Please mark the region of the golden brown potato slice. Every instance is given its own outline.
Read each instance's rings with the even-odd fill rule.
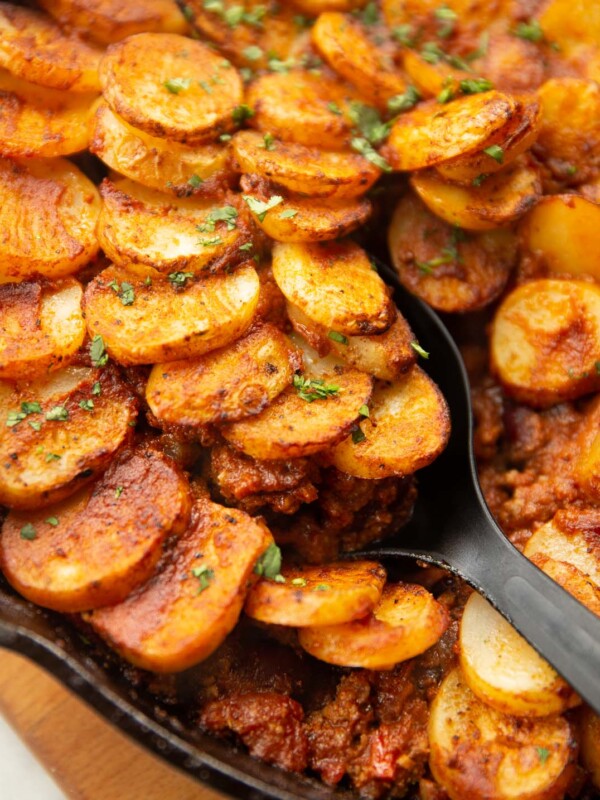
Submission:
[[[191,506],[188,482],[170,458],[151,448],[141,447],[133,452],[126,452],[115,459],[107,471],[94,485],[85,488],[72,497],[45,509],[27,512],[11,512],[4,523],[0,539],[0,561],[6,579],[24,596],[39,605],[63,612],[77,612],[122,602],[135,587],[149,579],[163,551],[162,545],[168,535],[181,532],[187,525]]]
[[[387,109],[387,100],[406,91],[406,84],[386,51],[378,47],[373,40],[368,37],[364,29],[352,16],[334,11],[321,13],[311,31],[312,42],[324,58],[339,75],[356,87],[371,104]]]
[[[189,145],[201,144],[231,130],[235,123],[233,111],[242,102],[243,94],[242,82],[236,70],[229,64],[225,69],[223,58],[202,43],[174,34],[141,33],[110,46],[100,65],[100,76],[104,97],[114,111],[132,125],[153,136],[168,138]]]
[[[0,285],[0,306],[2,310],[0,321],[0,379],[29,380],[65,366],[71,361],[83,343],[86,330],[81,310],[82,288],[77,281],[67,278],[50,284],[29,282]]]
[[[505,299],[497,311],[492,326],[490,350],[492,369],[499,378],[506,392],[521,401],[536,406],[548,406],[600,389],[600,371],[596,368],[600,357],[600,286],[580,281],[544,279],[529,282],[517,287]]]
[[[272,141],[255,131],[244,130],[237,133],[232,140],[234,165],[239,172],[254,173],[269,179],[291,191],[305,194],[314,197],[345,199],[357,197],[365,193],[380,176],[380,170],[357,153],[324,151],[292,142]]]
[[[277,244],[273,250],[273,274],[278,285],[288,301],[299,308],[318,324],[346,335],[382,333],[390,327],[395,317],[395,308],[390,299],[386,285],[373,268],[365,251],[354,242],[344,241],[339,243],[315,244]]]
[[[479,594],[473,593],[466,603],[460,625],[459,648],[460,661],[465,682],[479,699],[501,712],[527,717],[542,717],[560,713],[581,702],[572,689],[554,670],[498,612]]]
[[[470,230],[489,230],[509,224],[523,215],[535,205],[542,192],[542,185],[538,169],[528,163],[516,163],[501,172],[489,176],[478,186],[467,187],[448,183],[442,179],[436,170],[419,171],[411,176],[411,184],[422,200],[433,213],[451,224]]]
[[[56,159],[12,161],[0,158],[0,228],[2,235],[0,239],[0,283],[20,281],[39,275],[54,279],[74,273],[98,253],[98,245],[95,228],[100,208],[100,198],[95,187],[83,173],[66,159]]]
[[[230,274],[202,276],[195,278],[184,273],[174,273],[168,278],[155,271],[133,272],[117,266],[111,266],[98,275],[86,288],[84,307],[90,334],[103,336],[108,352],[122,364],[145,364],[195,357],[224,346],[240,337],[250,326],[258,303],[260,287],[258,276],[252,266],[246,265]]]
[[[138,2],[115,0],[39,0],[39,4],[63,25],[79,30],[103,44],[109,44],[134,34],[148,31],[178,33],[184,33],[187,28],[186,22],[176,3],[171,0],[145,0]]]
[[[500,294],[506,284],[517,256],[517,240],[512,231],[498,230],[468,234],[440,219],[429,211],[422,202],[412,195],[406,195],[399,202],[394,212],[388,234],[388,239],[391,258],[403,285],[436,309],[447,312],[460,312],[478,309],[488,304]]]
[[[600,207],[596,203],[574,194],[544,196],[523,221],[520,231],[522,243],[525,249],[547,266],[551,273],[568,273],[572,275],[588,275],[600,281],[600,254],[596,245],[598,231],[600,224]]]
[[[300,627],[342,624],[366,616],[379,603],[386,578],[386,573],[382,566],[374,562],[357,561],[333,563],[318,566],[284,567],[276,580],[264,579],[255,584],[249,592],[244,610],[252,618],[270,624]]]
[[[540,26],[547,40],[556,43],[560,51],[565,51],[568,55],[575,48],[581,45],[591,45],[596,47],[600,38],[600,15],[598,7],[583,0],[550,0],[542,6],[539,18]]]
[[[138,184],[126,178],[115,177],[114,181],[104,179],[100,189],[103,202],[97,229],[99,242],[107,256],[116,263],[127,265],[132,263],[145,264],[166,273],[181,270],[195,272],[218,272],[234,267],[248,258],[247,252],[239,249],[252,242],[252,234],[248,224],[245,210],[239,206],[237,199],[231,195],[224,196],[222,206],[217,206],[213,197],[176,198]]]
[[[586,410],[580,431],[577,452],[573,466],[574,475],[580,486],[592,500],[600,500],[600,398],[598,396]]]
[[[110,167],[123,175],[148,187],[182,196],[210,191],[217,182],[227,177],[229,173],[229,152],[226,146],[211,143],[194,147],[152,136],[132,127],[111,110],[107,103],[101,101],[92,119],[90,149]]]
[[[346,667],[361,667],[366,669],[383,670],[391,669],[394,665],[420,654],[436,643],[448,626],[449,620],[446,610],[423,587],[412,584],[386,584],[381,599],[370,614],[361,619],[335,625],[323,625],[298,629],[300,645],[315,657],[328,663]]]
[[[581,752],[581,756],[584,767],[589,771],[593,785],[600,790],[600,717],[593,712],[589,707],[585,707],[582,711],[579,721]]]
[[[402,381],[388,385],[384,384],[376,386],[369,409],[369,417],[361,422],[359,435],[355,432],[333,450],[333,463],[341,471],[359,478],[372,479],[409,475],[431,463],[443,450],[447,443],[450,431],[450,420],[448,408],[438,388],[418,366],[414,366]]]
[[[6,70],[0,68],[0,156],[8,156],[13,158],[38,156],[49,157],[68,155],[86,149],[89,140],[88,123],[96,94],[76,93],[41,87],[17,77]]]
[[[431,750],[429,764],[434,777],[453,800],[561,800],[574,774],[576,750],[576,742],[568,722],[559,716],[528,720],[504,714],[481,702],[468,688],[458,668],[445,677],[431,708],[428,731]]]
[[[473,73],[457,69],[444,61],[439,61],[432,63],[413,50],[407,49],[402,52],[402,62],[405,71],[412,82],[424,97],[429,98],[436,97],[445,89],[451,90],[453,94],[458,94],[461,80],[473,79]]]
[[[194,360],[155,365],[150,375],[146,389],[146,397],[152,413],[161,421],[181,425],[202,425],[236,420],[260,413],[292,382],[294,372],[302,366],[301,357],[284,334],[270,323],[255,327],[247,336],[233,344]]]
[[[385,150],[385,154],[393,168],[401,171],[419,169],[435,165],[460,155],[469,154],[480,149],[491,136],[510,121],[515,111],[515,101],[507,95],[494,91],[490,91],[459,98],[441,106],[437,101],[428,101],[412,111],[402,115],[392,127]]]
[[[407,23],[421,23],[429,21],[433,15],[436,20],[436,28],[440,27],[439,22],[434,16],[434,12],[441,8],[448,8],[454,11],[461,27],[466,26],[469,31],[478,31],[487,26],[502,13],[506,14],[505,4],[496,1],[481,3],[476,0],[450,0],[441,7],[438,0],[394,0],[381,0],[381,8],[385,21],[390,28]]]
[[[112,367],[96,368],[71,366],[30,384],[18,386],[5,381],[0,382],[0,416],[4,421],[0,426],[0,502],[12,508],[35,509],[64,499],[108,466],[114,454],[129,438],[138,411],[133,396]]]
[[[600,588],[593,583],[588,576],[571,564],[550,558],[540,553],[535,553],[529,557],[531,561],[596,615],[600,616]]]
[[[137,666],[156,672],[177,672],[192,666],[206,658],[218,647],[235,625],[242,609],[247,589],[256,576],[253,572],[256,562],[273,541],[266,527],[239,510],[218,505],[206,499],[198,501],[194,509],[190,526],[174,545],[170,558],[152,579],[120,605],[95,611],[86,616],[96,631],[123,657]]]

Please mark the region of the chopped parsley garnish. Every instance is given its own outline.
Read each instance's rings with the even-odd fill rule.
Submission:
[[[268,62],[268,67],[270,71],[283,74],[287,73],[296,66],[296,61],[293,59],[289,59],[285,61],[278,58],[270,58]]]
[[[454,29],[454,25],[458,16],[456,12],[446,6],[442,6],[434,12],[435,18],[441,23],[437,31],[437,35],[442,38],[446,38],[451,35]]]
[[[94,401],[91,399],[85,399],[80,401],[79,406],[81,408],[86,411],[90,412],[94,410]]]
[[[449,248],[444,248],[441,255],[424,262],[419,261],[415,261],[415,264],[420,271],[426,274],[433,274],[434,268],[446,264],[454,262],[454,256],[449,250]]]
[[[331,586],[328,584],[319,584],[315,587],[315,591],[327,591],[331,589]]]
[[[193,22],[194,18],[194,13],[193,9],[189,6],[188,5],[184,5],[181,9],[183,15],[188,22]]]
[[[99,382],[95,382],[92,387],[91,392],[91,394],[95,396],[99,396],[101,393],[101,386]]]
[[[370,417],[370,411],[367,405],[363,404],[359,409],[358,413],[361,416],[368,418]]]
[[[415,351],[419,355],[425,359],[428,359],[430,354],[416,341],[412,341],[411,346]]]
[[[287,209],[280,212],[279,217],[281,219],[290,219],[295,217],[298,213],[298,211],[294,209]]]
[[[400,113],[412,109],[421,98],[421,94],[417,88],[411,85],[409,85],[404,93],[392,97],[388,102],[388,110],[392,113]]]
[[[221,142],[225,142],[230,141],[232,137],[231,134],[224,133],[219,136],[218,139]]]
[[[120,290],[118,293],[119,298],[124,306],[128,306],[133,304],[135,299],[135,291],[133,285],[127,282],[122,282],[121,285]]]
[[[21,402],[21,411],[27,415],[35,413],[42,413],[42,409],[40,403],[36,401],[31,402]]]
[[[442,104],[446,103],[455,98],[455,91],[452,85],[448,85],[443,88],[441,92],[437,96],[437,101]]]
[[[340,390],[340,386],[330,385],[326,384],[322,379],[310,379],[297,374],[293,377],[293,385],[297,392],[300,398],[310,403],[318,400],[322,400],[338,394]]]
[[[51,516],[46,519],[45,522],[53,527],[57,527],[59,523],[59,519],[55,516]]]
[[[223,240],[221,236],[217,235],[217,236],[211,238],[199,240],[199,244],[205,247],[217,246],[223,243]]]
[[[178,94],[183,91],[189,89],[192,82],[190,78],[185,78],[177,77],[166,80],[163,85],[170,93],[174,94]]]
[[[41,430],[41,422],[32,420],[29,420],[28,423],[32,429],[38,432]]]
[[[392,37],[401,44],[407,47],[413,47],[415,43],[415,35],[412,26],[409,24],[404,24],[394,28],[392,31]]]
[[[205,565],[191,569],[192,576],[198,580],[198,589],[197,594],[200,594],[209,588],[211,582],[214,577],[214,570]]]
[[[542,764],[545,764],[548,759],[550,755],[550,751],[546,748],[542,747],[537,747],[536,749],[539,759]]]
[[[263,577],[276,580],[280,575],[282,560],[281,552],[279,548],[275,543],[271,543],[258,559],[254,567],[254,573]]]
[[[117,486],[115,492],[115,498],[118,499],[120,498],[124,490],[124,487],[122,486]]]
[[[46,420],[51,421],[67,421],[69,418],[69,413],[64,405],[56,405],[46,413]]]
[[[379,17],[378,12],[377,4],[374,2],[369,2],[362,11],[359,12],[359,16],[362,23],[369,26],[377,23]]]
[[[29,402],[22,402],[21,404],[20,411],[11,411],[7,413],[6,427],[13,427],[25,419],[29,415],[42,413],[41,405],[36,401]],[[40,430],[33,425],[34,430]]]
[[[248,242],[244,244],[239,246],[239,250],[243,252],[248,252],[253,249],[253,244],[252,242]]]
[[[183,287],[185,286],[188,280],[194,277],[193,273],[185,272],[178,272],[169,273],[168,278],[169,282],[176,288]]]
[[[357,101],[352,101],[349,106],[348,113],[350,118],[361,135],[365,139],[372,145],[377,145],[383,142],[389,134],[391,127],[391,123],[387,122],[383,122],[378,111],[371,106]]]
[[[331,329],[328,333],[328,338],[340,344],[347,345],[348,343],[348,338],[344,335]]]
[[[232,114],[233,121],[238,124],[242,124],[244,121],[253,117],[255,113],[253,109],[246,104],[240,104],[233,109]]]
[[[484,78],[477,78],[473,79],[464,79],[459,82],[460,89],[463,94],[474,94],[488,91],[493,88],[492,82]]]
[[[391,172],[392,168],[385,158],[378,153],[366,139],[356,137],[351,140],[351,145],[354,150],[364,156],[368,160],[384,172]]]
[[[228,231],[234,230],[237,226],[236,222],[238,215],[236,208],[228,205],[223,207],[214,208],[208,214],[205,222],[197,226],[198,232],[215,232],[217,222],[225,222]]]
[[[351,436],[352,438],[352,443],[356,444],[360,443],[366,440],[367,437],[358,424],[352,430]]]
[[[27,523],[20,529],[20,537],[23,539],[31,541],[31,540],[35,540],[37,535],[34,527],[31,523]]]
[[[514,35],[522,39],[537,43],[543,40],[544,34],[542,29],[538,20],[532,19],[528,22],[521,22],[514,28]]]
[[[264,55],[264,51],[259,47],[255,45],[251,45],[242,50],[242,54],[247,60],[252,61],[256,61],[260,59]]]
[[[198,81],[198,83],[203,90],[208,94],[212,94],[213,90],[211,86],[205,81]]]
[[[489,176],[489,174],[485,173],[481,173],[481,174],[475,177],[472,181],[472,185],[475,187],[480,187],[483,183]]]
[[[330,111],[336,115],[341,116],[343,112],[340,108],[335,102],[332,101],[327,103],[327,107],[329,111]]]
[[[253,214],[254,213],[261,222],[263,221],[268,211],[279,205],[283,202],[283,197],[278,195],[274,195],[266,201],[262,201],[249,195],[241,195]]]
[[[442,61],[458,69],[468,71],[472,71],[466,60],[458,56],[447,53],[434,42],[426,42],[423,46],[420,55],[425,61],[432,64],[436,64]]]
[[[195,174],[194,174],[188,179],[187,183],[193,188],[196,189],[200,187],[203,183],[204,182],[202,178]]]
[[[263,138],[263,148],[268,151],[272,151],[276,149],[275,143],[275,139],[273,135],[269,133],[266,133]]]
[[[297,577],[299,578],[295,578],[290,581],[293,586],[301,587],[305,587],[307,585],[307,581],[306,579],[302,577]]]
[[[106,365],[108,361],[108,354],[106,353],[103,338],[99,335],[95,335],[92,340],[90,346],[90,354],[92,365],[95,367],[102,367]]]
[[[54,461],[57,461],[61,459],[61,455],[54,453],[50,453],[50,452],[45,455],[45,461],[46,463],[50,463]]]
[[[492,145],[484,149],[483,152],[485,153],[495,160],[497,163],[502,164],[504,160],[504,152],[502,148],[498,145]]]

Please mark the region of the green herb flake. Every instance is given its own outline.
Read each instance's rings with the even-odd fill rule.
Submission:
[[[379,17],[377,5],[375,2],[369,2],[361,12],[359,12],[360,19],[363,24],[368,26],[375,25],[378,21]]]
[[[99,396],[101,393],[101,386],[99,382],[95,382],[92,387],[91,392],[91,394],[95,396]]]
[[[253,243],[252,242],[248,242],[244,244],[239,246],[239,250],[242,252],[249,252],[251,251],[253,247]]]
[[[246,104],[240,104],[233,109],[232,114],[233,121],[237,124],[240,125],[245,121],[253,117],[255,113],[253,109]]]
[[[266,201],[262,201],[249,195],[241,195],[252,213],[256,215],[259,221],[263,221],[268,211],[279,205],[283,202],[283,197],[278,195],[274,195]]]
[[[163,86],[171,93],[177,95],[183,91],[189,89],[192,82],[190,78],[185,78],[177,77],[175,78],[171,78],[164,82]]]
[[[489,176],[489,174],[485,173],[481,173],[481,174],[475,177],[472,181],[472,186],[476,187],[480,187]]]
[[[328,338],[340,344],[348,345],[348,338],[344,335],[331,329],[328,333]]]
[[[409,24],[404,24],[394,28],[392,31],[393,38],[401,44],[407,47],[413,47],[415,43],[415,35],[412,26]]]
[[[99,335],[95,335],[92,340],[90,346],[90,356],[93,367],[102,367],[106,365],[108,361],[108,354],[106,353],[103,338]]]
[[[366,440],[367,437],[360,427],[360,426],[356,425],[352,430],[351,436],[353,444],[358,444]]]
[[[168,278],[169,282],[176,288],[181,288],[185,286],[188,280],[194,277],[194,273],[184,272],[178,272],[169,273]]]
[[[568,176],[572,176],[576,174],[578,170],[577,166],[570,164],[566,167],[566,172]]]
[[[51,421],[67,421],[69,418],[69,413],[64,405],[57,405],[48,411],[45,416],[46,420]]]
[[[548,759],[550,755],[550,751],[546,748],[542,747],[537,747],[536,750],[541,764],[545,764]]]
[[[522,22],[517,25],[514,30],[514,35],[522,39],[537,43],[541,42],[545,36],[538,20],[532,19],[528,22]]]
[[[187,5],[183,5],[181,9],[183,15],[188,22],[193,22],[195,17],[194,18],[194,13],[193,9],[189,6]]]
[[[442,104],[445,104],[454,99],[455,95],[454,90],[452,86],[446,86],[437,96],[437,101]]]
[[[455,24],[458,17],[457,13],[453,10],[446,6],[442,6],[434,12],[435,18],[441,23],[437,31],[437,35],[442,38],[447,38],[453,33]]]
[[[498,145],[492,145],[484,149],[483,152],[485,153],[495,160],[497,163],[502,164],[504,160],[504,152],[502,148]]]
[[[34,527],[31,523],[27,523],[20,529],[20,538],[31,541],[36,539],[37,534]]]
[[[42,426],[41,422],[33,420],[29,420],[28,423],[33,430],[37,432],[39,432],[40,431]]]
[[[257,561],[253,569],[254,573],[265,578],[277,580],[281,570],[282,560],[281,552],[278,546],[272,542],[262,554]]]
[[[200,594],[208,589],[214,577],[214,570],[205,565],[191,569],[191,573],[194,578],[198,580],[198,587],[197,594]]]
[[[281,219],[290,219],[295,217],[298,213],[298,211],[294,209],[287,209],[280,212],[279,217]]]
[[[187,183],[194,189],[198,189],[204,183],[203,179],[196,174],[194,174],[188,179]]]
[[[356,101],[352,101],[349,106],[348,111],[349,116],[353,123],[364,139],[370,144],[375,146],[383,142],[389,134],[391,127],[391,122],[383,122],[379,113],[375,108],[366,104]]]
[[[472,79],[462,79],[459,84],[461,92],[468,95],[489,91],[494,88],[492,82],[484,78],[476,78]]]
[[[48,452],[45,456],[45,461],[46,463],[50,463],[54,461],[57,461],[61,459],[61,455],[54,453]]]
[[[388,109],[390,112],[395,114],[410,110],[414,107],[421,98],[421,94],[415,86],[409,85],[404,93],[392,97],[388,102]]]
[[[226,142],[230,141],[232,137],[231,134],[224,133],[219,136],[218,140],[221,142]]]
[[[295,578],[290,581],[293,586],[300,587],[304,587],[308,584],[306,579],[302,577],[297,577],[299,578]]]
[[[210,95],[214,92],[212,88],[206,81],[202,80],[197,82],[203,90],[208,94]]]
[[[10,411],[7,415],[6,426],[11,428],[13,427],[25,419],[27,415],[25,413],[16,411]]]
[[[217,235],[217,236],[211,238],[199,240],[199,244],[202,246],[207,247],[217,246],[223,243],[223,240],[221,236]]]
[[[297,374],[293,377],[293,385],[297,392],[300,398],[307,402],[311,403],[318,400],[324,400],[338,394],[340,390],[339,386],[326,384],[322,379],[310,379]]]
[[[215,232],[217,222],[225,222],[228,231],[234,230],[237,226],[238,213],[235,207],[228,205],[228,206],[213,208],[208,214],[204,223],[200,224],[195,228],[200,232]]]
[[[53,527],[57,527],[59,523],[59,519],[55,516],[51,516],[46,519],[45,522]]]
[[[425,359],[429,359],[430,353],[423,348],[417,341],[411,341],[411,346],[418,355]]]
[[[272,151],[276,149],[275,140],[274,136],[270,133],[266,133],[263,138],[263,148],[268,151]]]
[[[351,145],[354,150],[364,156],[368,160],[384,172],[391,172],[392,168],[385,158],[378,153],[366,139],[356,137],[351,140]]]
[[[365,404],[363,404],[359,409],[358,411],[359,415],[368,418],[370,417],[370,411],[369,407]]]
[[[331,589],[331,585],[322,583],[317,585],[314,590],[317,591],[327,591]]]
[[[118,499],[120,498],[123,493],[124,489],[124,487],[122,486],[117,486],[115,492],[115,498]]]
[[[119,293],[119,298],[123,306],[128,306],[133,304],[135,299],[135,291],[133,285],[127,282],[122,282]]]
[[[242,50],[242,55],[248,60],[253,62],[261,59],[265,52],[259,47],[255,45],[251,45]]]
[[[80,401],[79,406],[81,408],[86,411],[90,412],[94,410],[94,401],[91,399],[85,399]]]
[[[332,101],[327,103],[327,107],[329,111],[338,116],[342,116],[342,111],[339,106],[334,102]]]
[[[39,402],[35,401],[31,402],[21,402],[21,410],[24,414],[28,415],[33,414],[38,414],[42,413],[42,408]]]

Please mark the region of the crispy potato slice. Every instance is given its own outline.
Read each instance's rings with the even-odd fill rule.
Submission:
[[[597,46],[600,36],[600,10],[595,4],[591,4],[583,0],[551,0],[543,5],[538,19],[542,30],[548,41],[555,42],[561,50],[565,49],[568,54],[576,47],[582,44]]]
[[[301,367],[301,358],[287,337],[272,324],[263,324],[253,328],[249,334],[228,347],[210,353],[198,359],[155,365],[150,375],[146,389],[146,397],[152,413],[161,421],[181,425],[202,425],[236,420],[260,413],[291,383],[294,372]]]
[[[528,163],[515,163],[502,172],[491,175],[478,186],[466,187],[445,182],[436,170],[419,171],[411,176],[411,183],[416,192],[431,211],[449,223],[470,230],[489,230],[509,224],[523,215],[535,205],[542,192],[542,185],[538,169]]]
[[[252,266],[246,265],[231,274],[201,276],[195,279],[185,279],[182,287],[156,272],[133,272],[117,266],[111,266],[98,275],[87,287],[84,305],[88,328],[92,335],[102,335],[108,352],[122,364],[145,364],[195,357],[224,346],[240,337],[250,326],[258,303],[260,287],[258,276]],[[123,299],[132,297],[134,302],[124,304]]]
[[[596,501],[600,500],[600,397],[597,397],[587,409],[580,429],[577,453],[573,466],[574,475],[580,486],[591,499]]]
[[[148,187],[182,196],[210,191],[216,183],[229,175],[229,152],[227,147],[213,143],[193,147],[151,136],[131,126],[111,110],[107,103],[100,101],[92,119],[90,149],[110,167],[123,175]]]
[[[386,285],[373,268],[365,251],[354,242],[344,241],[339,243],[317,244],[278,244],[274,247],[272,269],[276,282],[288,301],[297,306],[315,322],[346,335],[382,333],[390,327],[395,318],[395,307],[390,299]]]
[[[399,202],[394,212],[388,234],[388,239],[391,258],[403,285],[436,309],[447,312],[461,312],[482,308],[496,298],[505,287],[517,256],[517,240],[512,231],[498,230],[467,234],[435,216],[414,196],[406,195]]]
[[[265,623],[298,627],[333,625],[349,622],[363,617],[373,610],[380,600],[387,575],[382,566],[374,562],[356,561],[333,563],[318,566],[284,567],[281,572],[285,582],[263,579],[256,583],[249,592],[244,609],[248,616]]]
[[[232,194],[224,197],[222,206],[217,206],[213,197],[175,198],[138,184],[126,178],[115,178],[113,182],[105,178],[100,188],[103,202],[97,229],[98,239],[106,255],[117,264],[128,265],[134,263],[147,265],[166,273],[182,270],[194,272],[220,272],[233,267],[247,259],[247,253],[239,248],[252,242],[252,233],[247,221],[247,214]]]
[[[590,774],[593,785],[600,790],[600,717],[593,712],[590,708],[586,706],[582,710],[579,721],[581,752],[581,756],[583,764]]]
[[[543,279],[529,282],[517,287],[507,296],[497,311],[493,321],[490,344],[491,366],[508,394],[528,404],[541,407],[555,404],[567,399],[572,399],[600,389],[600,372],[595,368],[600,358],[600,286],[580,281]]]
[[[67,365],[73,358],[83,343],[86,330],[81,310],[82,288],[77,281],[68,278],[59,280],[52,284],[28,282],[0,285],[0,305],[2,312],[0,323],[0,379],[27,380],[38,377]]]
[[[600,616],[600,587],[596,586],[582,571],[571,564],[550,558],[540,553],[534,553],[529,559],[538,567],[596,615]]]
[[[428,731],[431,750],[429,764],[434,777],[453,800],[561,800],[574,774],[576,743],[568,722],[560,716],[529,720],[503,714],[480,701],[468,688],[459,669],[455,669],[443,680],[431,708]]]
[[[368,616],[351,622],[300,628],[298,632],[299,641],[302,647],[313,656],[328,663],[346,667],[359,667],[375,670],[387,670],[399,663],[422,653],[436,643],[448,626],[449,619],[446,611],[424,587],[412,584],[386,584],[380,601]]]
[[[419,23],[426,22],[440,7],[438,0],[394,0],[381,0],[381,8],[385,21],[390,28],[406,23]],[[468,26],[469,31],[476,31],[487,26],[498,17],[499,12],[506,12],[504,3],[500,0],[492,0],[482,3],[477,0],[449,0],[444,7],[452,9],[456,15],[461,27]],[[436,19],[436,28],[439,27]]]
[[[411,49],[405,49],[402,54],[402,61],[405,72],[423,96],[429,98],[436,97],[445,89],[451,90],[454,94],[458,93],[460,81],[466,79],[472,79],[473,74],[453,67],[444,61],[439,61],[432,63],[424,58],[418,53]]]
[[[17,77],[6,70],[0,68],[0,156],[18,157],[52,157],[72,154],[85,149],[89,142],[88,123],[96,94],[76,93],[41,87]]]
[[[571,688],[554,670],[498,612],[479,594],[473,593],[466,603],[460,625],[459,646],[460,661],[465,682],[479,699],[501,712],[528,717],[542,717],[560,713],[578,704],[580,700]]]
[[[150,31],[155,32],[184,33],[187,28],[186,22],[176,3],[171,0],[145,0],[141,2],[122,2],[122,0],[39,0],[39,4],[63,25],[82,31],[101,43],[110,44],[134,34]]]
[[[339,75],[357,88],[371,103],[387,110],[387,101],[394,96],[403,93],[406,89],[406,85],[388,54],[368,38],[364,29],[352,16],[334,11],[329,11],[320,14],[311,32],[312,42],[324,58]]]
[[[191,504],[188,482],[170,458],[152,448],[141,447],[133,452],[126,452],[115,459],[105,474],[92,486],[84,488],[74,496],[44,510],[25,512],[11,512],[4,523],[0,539],[0,562],[6,579],[24,596],[39,605],[63,612],[77,612],[122,602],[136,587],[150,578],[162,553],[162,545],[168,535],[184,530],[189,519]]]
[[[4,381],[0,382],[0,416],[4,421],[0,426],[0,502],[15,509],[34,509],[57,502],[71,494],[109,464],[114,454],[129,439],[137,413],[136,403],[129,390],[112,367],[98,369],[70,366],[36,382],[20,386]]]
[[[395,170],[413,170],[436,165],[457,156],[472,153],[482,148],[490,137],[512,119],[516,106],[515,101],[507,95],[494,91],[490,91],[459,98],[441,106],[437,101],[429,101],[420,105],[417,109],[402,115],[392,127],[384,153]]]
[[[355,90],[334,79],[300,70],[295,70],[285,74],[278,73],[263,75],[252,82],[247,93],[247,102],[255,112],[250,122],[253,126],[280,139],[312,147],[317,143],[323,149],[341,150],[351,142],[353,125],[349,113],[350,103],[360,99]]]
[[[242,102],[243,92],[242,82],[236,70],[230,65],[224,68],[222,57],[200,42],[174,34],[156,33],[141,33],[110,46],[100,64],[100,77],[105,99],[114,110],[129,123],[151,135],[171,139],[189,145],[201,144],[231,130],[234,125],[233,110]],[[219,82],[211,81],[216,75]]]
[[[333,450],[333,463],[341,471],[359,478],[372,479],[409,475],[431,463],[443,450],[447,443],[450,432],[450,418],[448,408],[438,388],[418,366],[414,366],[406,377],[400,382],[389,385],[383,384],[376,386],[370,406],[370,416],[362,422],[360,428],[365,438],[356,442],[356,435],[348,437]]]
[[[0,158],[0,227],[2,234],[0,241],[0,283],[20,281],[39,275],[55,279],[74,273],[97,254],[98,248],[95,227],[100,209],[100,198],[94,185],[79,169],[65,159],[14,161]],[[18,213],[25,208],[28,213]]]
[[[360,196],[370,188],[380,175],[380,170],[363,157],[355,153],[325,151],[292,142],[275,141],[267,149],[263,135],[254,131],[245,130],[237,133],[232,140],[234,165],[239,172],[255,173],[271,180],[291,191],[305,194],[311,197],[323,197],[339,199],[346,199]]]
[[[600,224],[600,207],[596,203],[574,194],[544,196],[524,220],[520,229],[521,241],[526,250],[548,267],[551,273],[568,273],[572,275],[588,275],[600,281],[600,255],[596,246],[597,234]]]
[[[93,627],[124,658],[139,667],[157,672],[177,672],[192,666],[206,658],[218,647],[235,625],[242,609],[247,589],[254,577],[253,570],[258,559],[273,541],[267,528],[240,510],[224,507],[205,499],[196,504],[190,525],[174,546],[169,560],[149,582],[120,605],[95,611],[86,616]]]

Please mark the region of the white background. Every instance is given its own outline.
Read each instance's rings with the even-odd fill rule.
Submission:
[[[4,719],[0,715],[0,800],[66,800],[65,796],[58,788],[47,772],[38,762]]]

